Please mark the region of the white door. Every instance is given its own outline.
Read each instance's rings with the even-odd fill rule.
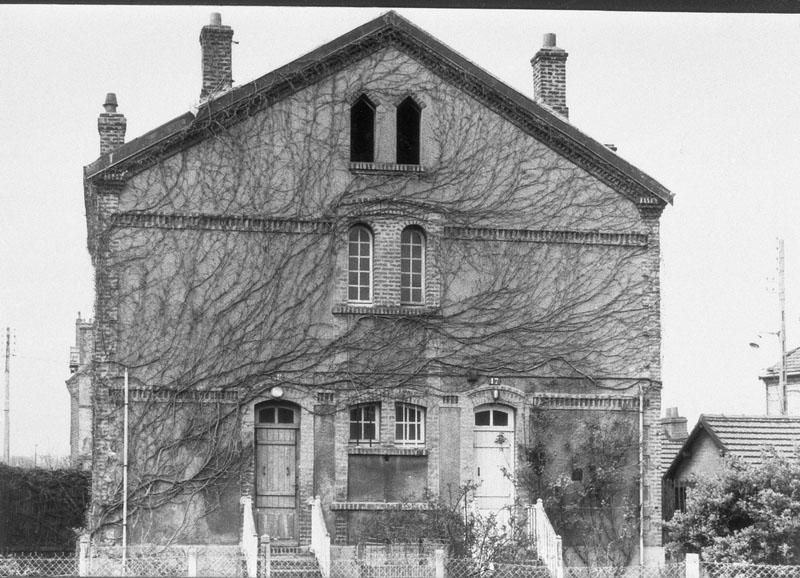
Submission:
[[[495,405],[477,407],[474,414],[474,436],[475,478],[478,484],[475,494],[475,506],[481,516],[495,514],[501,523],[505,523],[510,512],[508,508],[514,502],[514,485],[510,477],[514,472],[515,457],[514,428],[514,410],[507,406]]]

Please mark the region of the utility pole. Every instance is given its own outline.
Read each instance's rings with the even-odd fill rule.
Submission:
[[[785,288],[785,271],[784,238],[778,238],[778,289],[780,312],[780,329],[779,334],[781,353],[780,361],[779,378],[780,415],[787,415],[787,380],[786,353]]]
[[[6,327],[5,371],[4,391],[4,445],[3,452],[4,462],[10,465],[10,327]]]

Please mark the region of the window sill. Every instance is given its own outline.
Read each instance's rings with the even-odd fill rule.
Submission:
[[[350,172],[357,174],[423,174],[426,172],[424,166],[417,164],[375,163],[377,162],[350,162],[349,166]]]
[[[346,502],[332,502],[330,508],[332,510],[357,511],[355,510],[368,511],[391,510],[428,510],[430,506],[425,502]]]
[[[370,305],[342,304],[334,307],[332,311],[333,315],[373,315],[396,316],[420,316],[441,317],[441,312],[438,307],[420,306],[378,306]]]
[[[428,456],[428,451],[424,446],[404,447],[380,446],[372,446],[356,445],[351,442],[347,449],[348,455],[379,455],[414,456]]]

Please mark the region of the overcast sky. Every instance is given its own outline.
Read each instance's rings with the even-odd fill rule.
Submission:
[[[663,407],[678,406],[692,426],[699,413],[763,413],[765,402],[758,371],[778,359],[778,339],[766,334],[759,351],[747,347],[759,331],[777,331],[776,237],[786,238],[788,346],[800,345],[800,97],[800,16],[402,9],[398,12],[523,94],[532,95],[531,59],[546,32],[556,32],[559,45],[567,50],[567,98],[572,124],[601,142],[617,144],[620,155],[668,187],[677,197],[662,218]],[[69,397],[65,386],[76,315],[92,316],[93,276],[87,248],[81,169],[100,154],[96,123],[106,92],[115,92],[128,122],[128,141],[192,108],[200,90],[200,30],[215,9],[234,30],[233,69],[235,83],[247,82],[380,15],[385,9],[194,7],[1,6],[0,11],[0,188],[0,326],[13,329],[11,452],[16,455],[69,453]]]

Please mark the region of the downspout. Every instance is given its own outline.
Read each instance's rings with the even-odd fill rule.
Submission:
[[[122,569],[124,574],[126,569],[127,555],[127,529],[128,491],[128,413],[129,393],[128,370],[126,367],[124,373],[124,399],[123,422],[123,499],[122,526]]]
[[[642,385],[640,383],[639,388],[639,461],[639,565],[644,567],[644,479],[645,475],[644,460],[644,394]]]

